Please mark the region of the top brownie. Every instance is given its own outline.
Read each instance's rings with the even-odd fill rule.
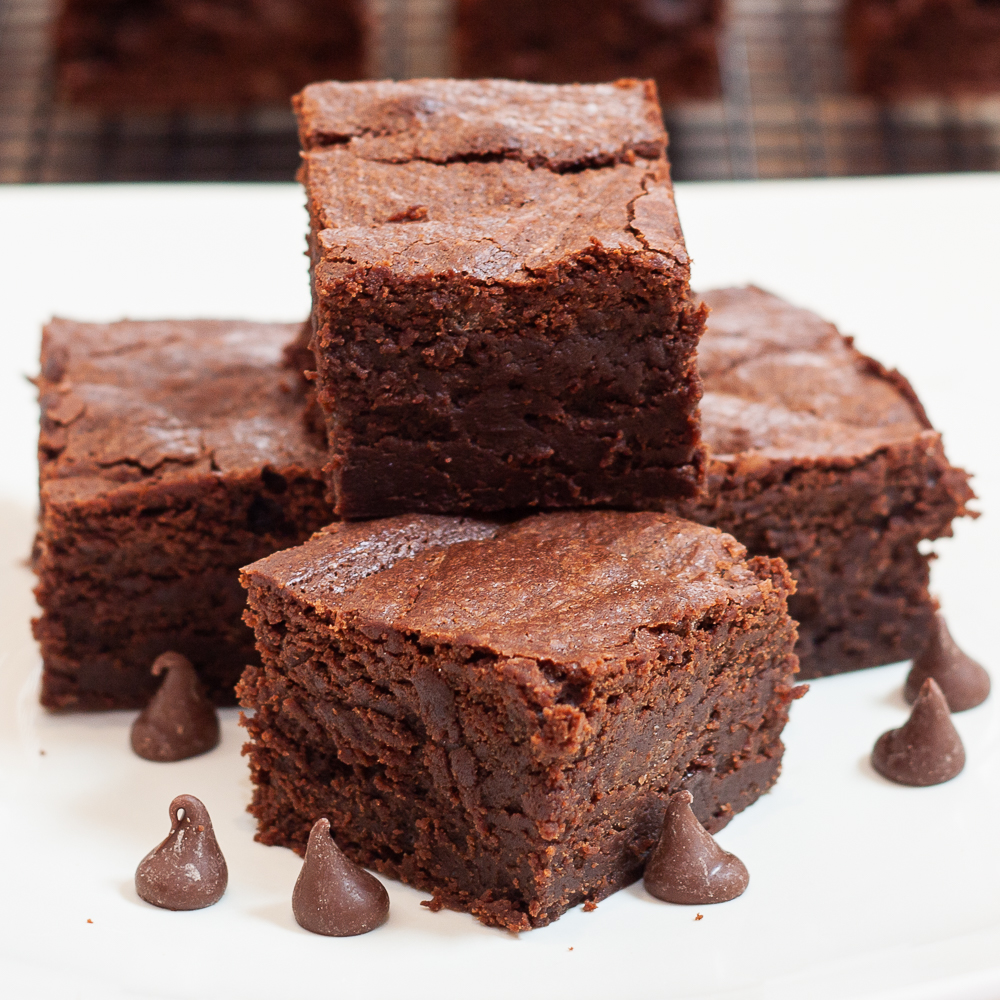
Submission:
[[[349,517],[608,504],[641,508],[697,492],[702,474],[697,411],[701,388],[694,356],[705,312],[689,293],[689,263],[673,200],[663,127],[653,84],[629,80],[594,86],[550,86],[500,81],[426,81],[315,84],[296,97],[311,222],[314,351],[319,404],[324,412],[331,454],[326,470],[338,515]]]

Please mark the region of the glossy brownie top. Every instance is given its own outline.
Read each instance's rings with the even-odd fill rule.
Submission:
[[[357,266],[384,266],[401,276],[463,273],[482,280],[530,280],[532,271],[593,252],[596,240],[604,251],[640,254],[648,266],[687,274],[687,260],[664,152],[666,139],[653,86],[633,80],[613,84],[556,86],[499,81],[422,80],[408,82],[326,83],[309,86],[296,100],[305,152],[303,178],[308,191],[315,243],[324,260],[316,269],[318,284],[355,274]]]
[[[231,473],[271,466],[320,467],[324,458],[308,438],[301,415],[303,403],[298,379],[281,368],[283,348],[297,335],[299,326],[238,321],[185,321],[84,323],[55,318],[43,331],[39,392],[42,415],[39,449],[41,479],[62,481],[59,494],[93,495],[119,483],[178,478],[201,472]]]
[[[759,289],[752,287],[715,290],[702,295],[712,311],[699,347],[698,365],[706,388],[702,403],[702,437],[716,458],[724,460],[748,452],[774,458],[863,455],[888,444],[910,439],[931,426],[907,380],[854,349],[850,341],[820,317]]]
[[[269,556],[243,569],[245,584],[273,587],[333,618],[338,628],[387,628],[419,637],[419,642],[480,648],[497,655],[573,664],[591,672],[607,662],[654,651],[664,644],[659,631],[689,632],[707,619],[733,621],[733,608],[760,608],[776,591],[770,578],[763,580],[744,561],[745,549],[729,535],[665,514],[647,512],[573,511],[536,515],[506,524],[483,520],[411,515],[364,523],[339,523],[325,529],[301,546]]]

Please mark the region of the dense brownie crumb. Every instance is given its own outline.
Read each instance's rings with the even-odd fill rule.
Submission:
[[[57,78],[61,96],[74,103],[110,109],[178,109],[190,107],[229,107],[256,104],[285,104],[294,92],[316,79],[355,79],[364,75],[368,29],[362,0],[205,0],[195,3],[184,0],[63,0],[53,30]]]
[[[39,388],[42,416],[39,444],[40,524],[34,560],[42,615],[34,625],[44,661],[42,701],[60,709],[142,706],[157,685],[149,670],[156,657],[170,649],[191,659],[215,702],[232,703],[235,680],[254,654],[251,634],[240,621],[244,600],[236,570],[248,561],[300,541],[331,519],[320,474],[322,455],[302,425],[303,398],[299,380],[281,367],[282,352],[297,327],[232,321],[84,323],[56,319],[44,330]]]
[[[785,607],[794,586],[781,560],[744,558],[745,549],[727,535],[663,513],[563,512],[508,523],[421,515],[329,527],[302,546],[247,566],[243,575],[262,664],[247,668],[239,687],[248,733],[259,840],[303,850],[315,819],[328,817],[339,845],[355,861],[434,893],[434,904],[471,912],[484,922],[518,930],[546,924],[577,903],[597,901],[636,879],[659,835],[668,798],[681,788],[691,791],[698,820],[715,832],[770,787],[778,774],[794,672],[795,629]]]
[[[714,97],[721,89],[716,43],[724,9],[721,0],[511,0],[501,6],[490,0],[459,0],[457,10],[458,75],[465,77],[503,77],[549,83],[596,82],[623,77],[650,77],[656,81],[661,101],[668,103],[685,99]]]
[[[697,413],[700,386],[694,356],[705,313],[689,294],[689,263],[673,201],[660,114],[652,86],[629,80],[607,85],[550,87],[498,80],[312,85],[296,99],[304,152],[302,175],[310,203],[316,385],[332,451],[326,469],[338,515],[355,518],[415,511],[438,513],[603,504],[643,508],[665,497],[694,495],[703,477]]]
[[[965,506],[973,497],[967,473],[948,464],[941,441],[906,379],[859,352],[829,322],[755,288],[718,290],[704,295],[713,311],[698,356],[706,391],[702,404],[703,433],[710,455],[705,495],[696,501],[672,506],[677,513],[733,534],[754,554],[782,557],[797,580],[797,592],[789,601],[790,612],[799,623],[799,654],[803,678],[900,661],[918,654],[930,637],[936,605],[928,590],[930,556],[920,553],[920,542],[952,534],[951,520],[970,513]]]

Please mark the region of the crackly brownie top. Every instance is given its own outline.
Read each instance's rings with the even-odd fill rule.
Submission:
[[[403,516],[365,523],[338,523],[318,533],[304,545],[272,555],[244,569],[244,583],[285,590],[342,628],[389,628],[419,637],[421,642],[474,647],[507,657],[525,657],[595,669],[609,660],[642,654],[661,646],[657,631],[689,632],[705,619],[731,621],[737,608],[759,607],[774,590],[771,580],[761,580],[744,561],[745,549],[728,534],[665,514],[601,511],[538,514],[510,523],[432,516]]]
[[[523,280],[530,271],[591,252],[595,240],[608,250],[649,255],[652,266],[687,269],[688,261],[673,200],[660,111],[652,85],[630,79],[613,84],[560,86],[501,81],[420,80],[407,82],[327,83],[311,85],[296,100],[304,148],[304,180],[308,190],[316,248],[323,254],[320,282],[356,265],[385,265],[402,276],[460,272],[482,279]]]
[[[703,438],[715,457],[722,460],[753,451],[773,458],[865,455],[887,444],[910,439],[931,426],[907,380],[853,349],[851,341],[818,316],[754,287],[715,290],[702,295],[712,310],[699,349],[698,365],[706,388],[702,403]]]
[[[499,156],[557,170],[632,160],[636,156],[654,160],[663,154],[667,142],[653,86],[647,82],[630,80],[594,85],[549,85],[500,80],[425,79],[408,81],[330,82],[311,84],[294,100],[304,149],[347,145],[361,158],[394,162],[421,160],[443,164],[473,157]]]
[[[293,465],[319,469],[324,458],[308,438],[301,416],[303,402],[298,380],[282,369],[282,349],[296,336],[299,326],[238,321],[184,321],[89,323],[55,319],[43,331],[39,392],[42,415],[40,454],[42,481],[74,478],[83,492],[105,489],[108,484],[177,477],[196,471],[227,473]]]

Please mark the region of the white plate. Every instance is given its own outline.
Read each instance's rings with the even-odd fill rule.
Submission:
[[[292,921],[289,899],[300,861],[287,850],[256,845],[245,805],[250,792],[235,712],[225,712],[223,745],[203,758],[166,766],[140,761],[127,748],[130,713],[51,718],[36,708],[37,653],[29,635],[31,577],[22,564],[32,533],[35,415],[31,388],[20,377],[36,366],[38,324],[53,312],[85,319],[207,315],[296,320],[308,311],[300,192],[292,186],[138,186],[117,188],[0,188],[0,429],[0,994],[15,998],[296,998],[301,996],[443,998],[692,997],[997,1000],[1000,989],[1000,696],[955,718],[969,754],[965,771],[951,783],[925,790],[896,787],[873,774],[867,756],[877,735],[907,717],[899,692],[904,665],[821,681],[793,710],[784,774],[773,792],[736,819],[718,838],[748,864],[752,883],[743,898],[700,911],[656,902],[634,885],[587,913],[577,908],[552,926],[513,938],[458,913],[427,913],[417,892],[391,882],[392,915],[386,927],[359,939],[324,939],[303,932]],[[820,311],[859,336],[860,346],[912,377],[955,460],[975,470],[982,508],[995,509],[1000,493],[997,266],[1000,231],[1000,176],[681,186],[679,200],[700,287],[752,280]],[[172,914],[139,902],[131,886],[135,864],[168,829],[167,804],[179,792],[195,793],[207,803],[230,868],[230,889],[217,907]],[[934,580],[961,644],[989,665],[996,663],[998,533],[989,514],[940,545]]]

